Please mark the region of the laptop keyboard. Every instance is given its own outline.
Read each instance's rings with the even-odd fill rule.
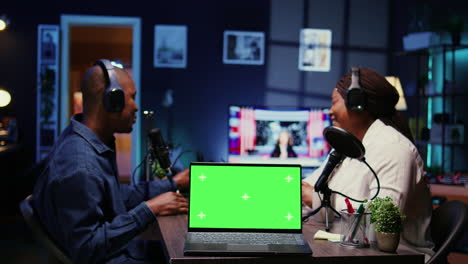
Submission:
[[[191,232],[191,242],[199,243],[230,244],[255,244],[257,245],[274,244],[304,245],[304,240],[302,239],[302,235],[298,234],[258,233],[233,233],[215,232],[211,233],[201,232]]]

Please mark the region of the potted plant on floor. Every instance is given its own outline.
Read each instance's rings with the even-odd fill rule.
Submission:
[[[378,197],[372,201],[369,208],[371,212],[371,223],[375,224],[375,231],[376,235],[377,247],[381,250],[387,252],[395,252],[398,246],[400,238],[400,234],[402,226],[402,222],[405,216],[401,215],[400,210],[393,202],[391,198],[387,197],[383,198]]]

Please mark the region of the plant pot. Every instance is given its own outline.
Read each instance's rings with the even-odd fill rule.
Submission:
[[[379,232],[375,232],[376,236],[377,246],[379,250],[386,252],[391,252],[391,253],[395,252],[399,244],[400,237],[400,233],[391,233]]]

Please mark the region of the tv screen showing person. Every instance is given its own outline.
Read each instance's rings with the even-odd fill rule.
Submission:
[[[230,106],[229,111],[229,152],[228,161],[235,163],[245,162],[252,163],[281,163],[300,164],[305,167],[318,167],[324,160],[330,149],[322,134],[324,128],[330,125],[330,119],[328,115],[328,109],[316,108],[301,109],[297,108],[278,109],[261,107]]]

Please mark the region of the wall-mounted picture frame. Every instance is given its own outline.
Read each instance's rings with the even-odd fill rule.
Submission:
[[[331,57],[331,53],[332,31],[327,29],[317,29],[305,28],[300,31],[300,37],[299,60],[298,66],[299,70],[306,71],[313,71],[326,72],[330,71]]]
[[[58,37],[59,32],[54,29],[56,28],[47,26],[44,25],[41,29],[39,33],[40,35],[40,44],[41,48],[40,51],[40,59],[42,63],[46,63],[55,64],[57,59],[57,53],[58,41],[59,35]]]
[[[257,65],[264,65],[265,41],[265,36],[264,32],[248,31],[224,31],[223,52],[223,64],[234,64]]]
[[[37,91],[36,132],[36,160],[40,161],[48,154],[59,135],[58,122],[58,90],[59,76],[58,72],[59,68],[59,51],[60,29],[58,25],[49,25],[39,24],[38,27],[37,65]]]
[[[188,30],[186,25],[155,25],[154,30],[154,67],[173,68],[186,68],[187,64],[187,34]]]

